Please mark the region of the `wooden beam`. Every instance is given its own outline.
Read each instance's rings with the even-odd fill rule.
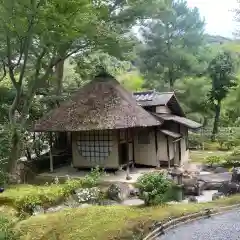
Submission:
[[[133,160],[132,158],[133,162],[133,169],[135,166],[135,143],[134,145],[135,139],[135,129],[132,129],[132,133],[131,131],[132,135],[132,156]]]
[[[155,144],[156,154],[157,168],[160,168],[160,162],[158,158],[158,141],[157,132],[158,128],[156,127],[154,128],[155,138]]]
[[[168,161],[168,165],[169,169],[171,165],[170,162],[170,156],[169,145],[169,141],[168,136],[166,136],[167,142],[167,151]]]
[[[127,145],[126,143],[127,149],[127,160],[128,164],[127,162],[126,176],[126,180],[131,180],[132,178],[130,176],[130,166],[131,162],[129,156],[129,142],[128,129],[126,129],[126,141]]]

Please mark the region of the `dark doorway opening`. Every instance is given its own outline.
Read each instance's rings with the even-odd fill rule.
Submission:
[[[120,143],[119,146],[119,164],[122,165],[127,164],[129,160],[128,151],[128,143],[124,142],[126,143]]]

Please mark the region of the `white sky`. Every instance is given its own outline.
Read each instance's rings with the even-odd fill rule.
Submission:
[[[198,7],[200,12],[201,16],[205,18],[206,24],[206,32],[210,34],[217,35],[219,35],[227,37],[232,37],[232,33],[234,32],[236,28],[236,24],[233,19],[234,15],[234,13],[230,11],[235,8],[236,8],[237,4],[237,0],[187,0],[188,3],[190,7]]]

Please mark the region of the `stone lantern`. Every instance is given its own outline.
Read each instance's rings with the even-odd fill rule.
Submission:
[[[177,197],[178,202],[183,200],[183,171],[179,166],[175,164],[173,169],[171,170],[170,174],[172,179],[175,184],[175,189]]]

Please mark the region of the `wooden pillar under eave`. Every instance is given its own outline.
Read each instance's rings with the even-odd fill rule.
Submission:
[[[167,149],[168,163],[168,168],[172,167],[171,166],[170,152],[169,147],[169,140],[168,136],[166,136],[167,142]]]
[[[49,151],[50,159],[50,172],[53,172],[53,162],[52,147],[53,137],[52,136],[52,132],[49,133],[49,138],[50,152]]]
[[[155,140],[155,144],[156,156],[156,168],[159,169],[160,169],[160,160],[158,158],[158,129],[156,126],[154,129]]]
[[[127,150],[127,159],[128,157],[127,162],[128,160],[126,171],[126,180],[130,180],[132,179],[130,175],[130,166],[131,162],[130,164],[129,148],[129,138],[128,129],[126,129],[126,136]]]

